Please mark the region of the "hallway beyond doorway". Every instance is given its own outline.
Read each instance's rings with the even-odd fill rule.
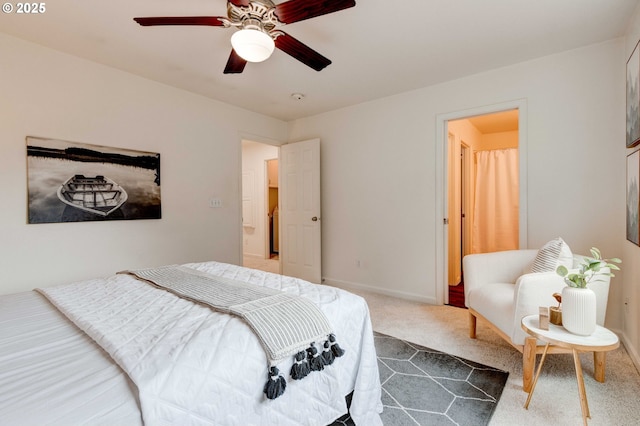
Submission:
[[[263,259],[252,256],[243,256],[243,266],[250,268],[257,269],[262,271],[274,273],[279,274],[280,265],[279,264],[279,260],[277,256],[273,257],[269,259]]]

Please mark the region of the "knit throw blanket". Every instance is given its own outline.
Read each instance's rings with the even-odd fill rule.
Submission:
[[[263,392],[268,398],[275,399],[285,391],[286,381],[280,374],[276,366],[281,361],[290,356],[296,358],[291,370],[291,378],[298,380],[303,378],[312,371],[320,371],[344,353],[337,343],[328,320],[319,308],[310,300],[285,293],[281,291],[209,274],[182,266],[168,266],[157,268],[122,271],[170,292],[180,297],[204,304],[220,312],[236,315],[246,322],[258,338],[265,351],[269,365],[269,376]],[[314,343],[324,341],[319,352]]]

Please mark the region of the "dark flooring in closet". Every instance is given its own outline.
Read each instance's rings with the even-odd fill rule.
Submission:
[[[449,305],[454,307],[465,308],[464,297],[464,281],[455,286],[449,286]]]

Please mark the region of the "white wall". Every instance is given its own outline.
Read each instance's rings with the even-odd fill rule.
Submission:
[[[17,39],[4,35],[0,35],[0,177],[0,294],[20,291],[113,273],[122,269],[211,259],[235,263],[241,262],[240,163],[241,135],[255,135],[278,140],[286,139],[287,123],[233,107]],[[162,220],[146,220],[27,225],[26,150],[26,135],[47,137],[71,141],[157,152],[161,153],[162,195]],[[208,206],[211,197],[222,198],[223,207],[215,210]]]
[[[590,246],[598,246],[608,256],[623,256],[622,242],[625,237],[625,134],[624,41],[620,39],[535,60],[291,122],[289,141],[320,137],[322,142],[323,272],[326,282],[347,287],[361,287],[384,293],[430,302],[435,301],[437,293],[436,270],[436,239],[443,226],[436,221],[436,119],[438,115],[524,99],[526,103],[527,153],[528,185],[528,245],[537,248],[556,236],[562,236],[577,253],[587,253]],[[612,283],[607,324],[618,330],[622,328],[622,272]]]
[[[263,259],[269,257],[266,251],[267,243],[267,228],[269,224],[267,216],[268,212],[266,206],[267,202],[266,197],[266,189],[267,185],[266,176],[266,160],[278,158],[278,147],[270,145],[249,141],[243,141],[242,146],[242,167],[243,175],[254,181],[242,184],[249,185],[253,188],[247,188],[253,191],[253,201],[254,227],[243,226],[243,251],[245,255],[251,256]]]

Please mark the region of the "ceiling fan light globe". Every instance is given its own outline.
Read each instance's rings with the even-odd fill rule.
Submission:
[[[249,62],[261,62],[269,58],[273,52],[275,45],[274,41],[271,36],[262,31],[254,29],[247,29],[245,28],[234,33],[231,38],[231,43],[233,48],[238,55]]]

